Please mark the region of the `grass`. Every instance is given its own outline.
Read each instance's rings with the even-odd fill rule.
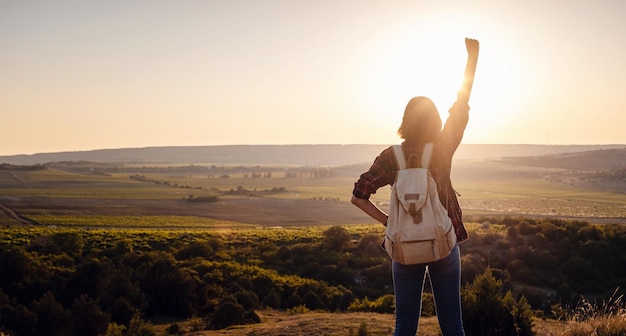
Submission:
[[[626,305],[623,301],[623,296],[616,296],[617,288],[613,295],[607,300],[599,304],[583,299],[576,309],[574,314],[569,318],[569,322],[563,336],[584,336],[588,335],[601,336],[621,336],[626,335]]]
[[[311,335],[342,336],[356,335],[362,323],[365,323],[367,330],[371,336],[393,335],[394,318],[393,314],[363,313],[331,313],[314,311],[301,314],[290,314],[286,312],[273,310],[262,310],[257,312],[262,322],[258,324],[238,326],[234,326],[220,330],[209,330],[195,331],[193,335],[204,336],[228,336],[243,335],[266,336],[307,336]],[[430,317],[420,319],[420,329],[417,336],[438,335],[439,329],[436,318]],[[159,325],[159,329],[164,330],[168,325]],[[187,325],[188,321],[180,323],[190,329]]]
[[[357,335],[360,325],[364,323],[370,336],[388,336],[393,334],[394,314],[362,313],[345,313],[309,312],[301,314],[290,314],[284,311],[268,310],[261,310],[256,312],[260,317],[262,322],[258,324],[244,325],[239,325],[220,330],[202,330],[202,321],[195,319],[177,322],[183,329],[190,331],[194,330],[193,335],[204,336],[228,336],[243,335],[266,336],[303,336],[308,335],[343,336]],[[536,336],[621,336],[626,334],[626,316],[616,316],[610,317],[599,317],[584,322],[535,319],[534,323]],[[417,336],[427,336],[440,335],[440,329],[436,317],[421,317]],[[155,323],[158,330],[164,331],[171,323]]]
[[[0,172],[0,189],[2,194],[17,197],[77,198],[116,199],[180,199],[192,194],[198,196],[210,193],[199,190],[191,190],[187,188],[178,188],[135,181],[126,177],[102,175],[86,175],[51,169],[47,170],[10,172]]]
[[[229,174],[229,178],[209,178],[203,174],[190,174],[183,177],[174,177],[163,174],[142,174],[147,179],[171,184],[184,185],[205,190],[217,189],[221,191],[235,190],[240,187],[252,192],[258,192],[275,188],[285,188],[286,192],[272,195],[266,197],[290,199],[315,199],[323,198],[336,199],[342,201],[349,201],[354,185],[358,176],[351,177],[339,176],[319,178],[285,178],[283,173],[273,173],[271,178],[258,178],[244,177],[244,174]],[[387,202],[390,194],[390,188],[381,188],[373,197],[376,202]],[[115,174],[121,179],[124,175]]]
[[[468,181],[454,184],[462,196],[458,198],[462,208],[475,213],[482,211],[505,214],[525,214],[570,217],[613,218],[626,217],[626,198],[621,194],[610,192],[587,190],[536,179],[511,179],[490,181],[472,182]]]
[[[251,192],[258,192],[275,188],[284,188],[286,192],[263,194],[263,197],[290,199],[326,199],[344,202],[349,201],[354,183],[359,176],[338,176],[322,178],[285,178],[283,173],[273,173],[271,178],[256,178],[246,177],[242,174],[230,174],[228,178],[210,178],[204,174],[193,174],[178,176],[167,174],[144,174],[147,179],[160,182],[160,184],[130,180],[128,175],[119,174],[105,175],[88,175],[50,169],[35,171],[0,172],[0,189],[3,194],[19,197],[141,199],[181,199],[192,195],[197,196],[212,195],[215,190],[226,191],[241,187]],[[459,178],[454,183],[455,189],[460,192],[459,201],[467,213],[495,213],[519,215],[524,214],[571,217],[612,218],[626,217],[626,198],[620,193],[579,188],[571,185],[552,182],[533,175],[525,178],[503,177],[479,181]],[[383,205],[388,202],[390,187],[383,187],[371,198],[375,203]]]
[[[266,336],[303,336],[308,335],[343,336],[357,335],[360,326],[364,323],[370,336],[389,336],[393,334],[394,314],[364,313],[333,313],[313,311],[301,314],[291,314],[287,312],[274,310],[261,310],[256,312],[260,317],[262,322],[258,324],[233,326],[222,330],[203,330],[196,319],[176,322],[185,329],[190,331],[195,328],[194,335],[203,336],[228,336],[243,335]],[[621,333],[609,334],[594,334],[584,322],[578,326],[578,322],[535,319],[535,328],[536,336],[611,336],[624,335],[623,327]],[[421,317],[417,336],[427,336],[440,335],[440,329],[436,317]],[[158,329],[164,331],[172,322],[168,323],[155,323]],[[581,329],[581,333],[571,333],[575,330]],[[616,320],[611,324],[618,324],[621,322]]]
[[[98,215],[64,215],[38,214],[32,212],[23,214],[43,225],[56,226],[79,227],[83,227],[128,228],[193,228],[197,229],[202,228],[237,227],[243,226],[243,224],[226,221],[220,221],[202,217],[186,216],[120,216]]]
[[[0,172],[0,190],[2,194],[19,197],[73,198],[96,199],[143,199],[148,200],[167,199],[171,200],[187,198],[191,195],[196,197],[214,195],[215,190],[223,191],[234,190],[240,187],[266,198],[327,200],[348,203],[356,177],[338,176],[322,178],[285,178],[283,173],[274,173],[271,178],[256,178],[246,177],[242,174],[231,174],[229,178],[211,178],[203,174],[193,174],[178,176],[167,174],[144,174],[151,182],[142,182],[129,179],[127,175],[118,174],[108,175],[87,175],[51,169],[35,171]],[[551,182],[537,177],[513,178],[509,176],[491,180],[479,180],[459,179],[453,184],[460,193],[459,201],[466,215],[488,215],[493,214],[550,216],[571,218],[576,217],[591,221],[595,219],[615,222],[626,217],[626,199],[619,193],[578,188],[570,185]],[[370,198],[385,210],[390,192],[390,187],[383,187]],[[274,188],[284,188],[285,192],[271,193],[261,193]]]

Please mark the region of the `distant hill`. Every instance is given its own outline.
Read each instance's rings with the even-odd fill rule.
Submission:
[[[0,163],[19,165],[30,165],[64,161],[89,161],[96,162],[131,163],[225,164],[229,165],[236,164],[247,165],[251,164],[337,166],[371,162],[387,145],[331,145],[236,145],[214,146],[156,147],[107,149],[68,152],[42,153],[26,155],[0,156]],[[472,160],[568,154],[590,151],[614,149],[625,149],[626,145],[494,145],[462,144],[455,155],[455,160]]]
[[[614,149],[606,149],[590,151],[539,156],[507,158],[504,160],[521,165],[550,168],[557,168],[581,170],[596,171],[611,170],[626,169],[626,148],[618,148]]]

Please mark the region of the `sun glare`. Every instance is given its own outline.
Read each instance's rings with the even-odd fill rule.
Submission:
[[[453,102],[462,79],[462,75],[464,64],[463,54],[465,46],[452,46],[449,40],[442,40],[438,42],[436,38],[426,36],[420,39],[412,38],[409,30],[403,34],[399,34],[385,41],[385,46],[379,49],[369,70],[371,78],[369,82],[372,93],[386,102],[391,101],[401,101],[405,103],[413,96],[427,96],[439,105]]]
[[[525,93],[527,84],[525,71],[520,55],[516,55],[514,45],[499,35],[498,28],[488,25],[490,21],[457,12],[455,13],[437,13],[427,18],[398,24],[386,33],[373,53],[367,69],[368,96],[376,101],[378,112],[388,113],[390,106],[398,110],[398,116],[410,98],[416,96],[426,96],[432,99],[438,107],[443,120],[447,117],[447,111],[456,98],[457,92],[461,85],[467,56],[464,43],[464,37],[476,38],[481,42],[481,46],[475,82],[470,101],[471,108],[478,113],[472,115],[471,127],[468,127],[470,141],[485,142],[488,134],[503,134],[494,130],[513,123],[522,116],[513,107],[518,106]]]

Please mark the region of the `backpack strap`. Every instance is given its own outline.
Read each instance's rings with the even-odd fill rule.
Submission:
[[[393,152],[398,166],[398,170],[406,169],[406,163],[404,157],[404,156],[401,145],[394,145],[393,148]]]
[[[421,159],[421,168],[429,168],[431,158],[433,149],[433,143],[426,143],[424,147]],[[398,170],[405,169],[407,168],[406,163],[401,145],[393,145],[393,152],[398,166]]]
[[[422,168],[429,168],[433,147],[433,143],[429,143],[425,144],[424,149],[422,155],[421,162]]]

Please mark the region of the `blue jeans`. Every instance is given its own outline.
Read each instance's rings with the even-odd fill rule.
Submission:
[[[426,264],[404,265],[394,261],[392,267],[396,309],[396,320],[394,336],[416,336],[421,309],[422,295],[427,269],[433,292],[438,320],[443,336],[464,335],[461,311],[460,288],[460,278],[461,272],[459,247],[455,246],[450,255],[438,261]]]

